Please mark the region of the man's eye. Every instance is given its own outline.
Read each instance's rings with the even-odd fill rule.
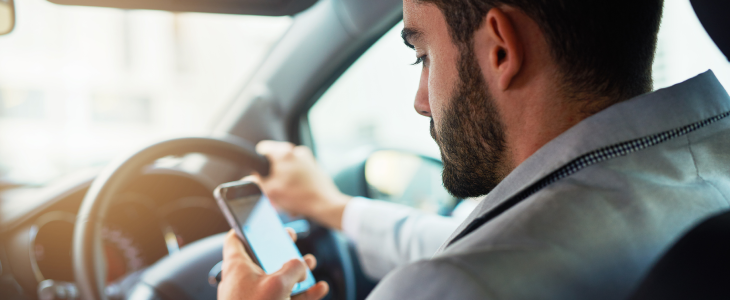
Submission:
[[[411,65],[417,65],[423,63],[426,58],[426,55],[425,55],[418,57],[416,61]]]

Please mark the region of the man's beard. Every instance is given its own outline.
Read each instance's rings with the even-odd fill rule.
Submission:
[[[444,169],[442,174],[444,186],[452,195],[458,198],[464,198],[475,197],[487,194],[511,171],[506,156],[506,146],[504,128],[492,96],[489,90],[473,51],[464,49],[459,62],[459,81],[445,110],[439,128],[435,128],[433,118],[431,122],[431,135],[440,147]]]

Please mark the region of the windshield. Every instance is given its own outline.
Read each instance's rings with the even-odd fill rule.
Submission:
[[[165,137],[205,133],[275,43],[291,25],[291,18],[128,10],[56,5],[44,0],[16,0],[17,25],[13,33],[0,37],[0,182],[24,185],[41,185],[65,174],[89,167],[102,166],[116,155]]]

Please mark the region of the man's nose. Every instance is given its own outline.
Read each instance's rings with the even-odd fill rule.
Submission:
[[[428,92],[427,76],[422,76],[420,82],[418,90],[415,97],[414,106],[415,110],[421,115],[428,117],[431,117],[431,113],[429,101]]]

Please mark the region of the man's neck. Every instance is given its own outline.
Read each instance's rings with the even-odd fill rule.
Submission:
[[[547,88],[540,90],[536,90],[532,93],[521,95],[519,99],[530,99],[520,105],[520,101],[507,101],[508,104],[502,110],[503,121],[505,125],[507,148],[509,149],[507,155],[511,165],[510,170],[515,168],[531,156],[546,144],[594,113],[604,108],[588,112],[578,102],[569,100],[565,97],[560,97],[558,93],[551,88]],[[550,85],[542,85],[548,87]]]

